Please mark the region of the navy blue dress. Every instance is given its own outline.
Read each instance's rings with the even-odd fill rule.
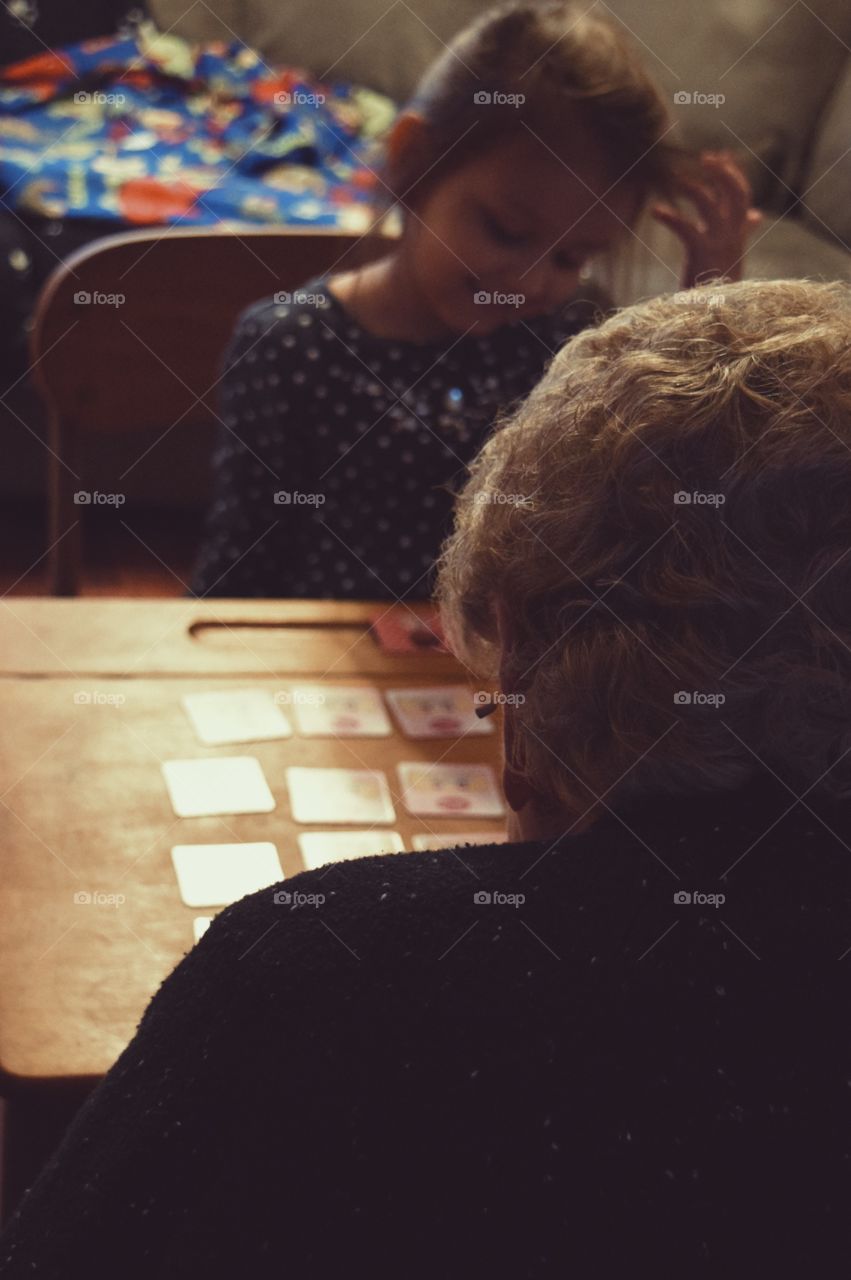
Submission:
[[[380,338],[364,330],[327,288],[326,277],[318,277],[285,304],[268,297],[248,307],[240,315],[222,364],[221,428],[213,456],[214,492],[190,590],[197,596],[393,599],[425,599],[432,593],[434,563],[450,525],[453,496],[490,431],[498,411],[520,402],[530,391],[561,344],[600,316],[600,299],[589,290],[554,314],[503,326],[492,334],[418,343]]]

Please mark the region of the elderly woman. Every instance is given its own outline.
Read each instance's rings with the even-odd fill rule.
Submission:
[[[845,1007],[851,947],[851,736],[851,299],[845,286],[786,281],[711,286],[632,307],[566,345],[523,407],[493,435],[475,466],[441,564],[440,593],[449,636],[476,679],[498,678],[504,713],[505,791],[512,813],[509,845],[369,858],[298,875],[289,886],[326,895],[322,910],[281,912],[269,890],[227,908],[156,993],[131,1044],[90,1099],[0,1241],[0,1276],[17,1277],[426,1277],[832,1275],[847,1242],[851,1068]]]

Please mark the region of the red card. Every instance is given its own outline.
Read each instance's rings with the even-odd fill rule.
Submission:
[[[447,652],[437,608],[420,617],[407,609],[402,607],[389,609],[382,614],[375,614],[371,621],[372,633],[380,647],[387,653],[407,653],[424,650]]]

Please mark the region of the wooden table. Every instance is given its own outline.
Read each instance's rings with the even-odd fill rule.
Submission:
[[[430,651],[388,656],[369,633],[369,619],[389,606],[365,603],[10,598],[0,608],[0,674],[4,693],[0,732],[0,814],[3,872],[0,882],[0,1078],[6,1084],[102,1077],[130,1041],[140,1016],[162,981],[193,945],[193,919],[200,911],[182,904],[169,854],[174,844],[271,840],[277,845],[286,878],[303,870],[285,785],[284,768],[291,764],[384,769],[393,792],[399,832],[409,850],[414,832],[501,830],[500,820],[410,818],[400,804],[395,764],[401,759],[498,763],[500,734],[453,740],[364,739],[291,739],[228,747],[204,747],[198,742],[179,701],[186,692],[250,686],[279,691],[302,679],[394,686],[452,682],[468,678],[450,654]],[[274,813],[224,818],[175,819],[160,771],[162,759],[244,754],[258,757],[277,803]],[[125,896],[120,906],[74,904],[79,891]]]

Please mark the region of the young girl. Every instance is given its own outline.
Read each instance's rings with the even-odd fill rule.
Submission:
[[[194,595],[420,599],[431,595],[433,566],[448,527],[453,497],[499,412],[527,396],[560,345],[600,316],[601,294],[587,285],[588,262],[622,243],[650,198],[664,197],[652,213],[679,235],[686,249],[681,288],[716,275],[738,280],[747,232],[762,216],[751,208],[749,183],[728,153],[692,156],[670,141],[666,103],[617,25],[580,11],[570,0],[515,4],[489,11],[459,35],[430,69],[390,134],[380,180],[382,204],[400,208],[402,232],[384,258],[361,269],[315,278],[290,302],[267,298],[242,312],[224,358],[221,434],[213,457],[214,495],[192,586]],[[694,222],[672,203],[680,195],[691,200],[700,217]]]

